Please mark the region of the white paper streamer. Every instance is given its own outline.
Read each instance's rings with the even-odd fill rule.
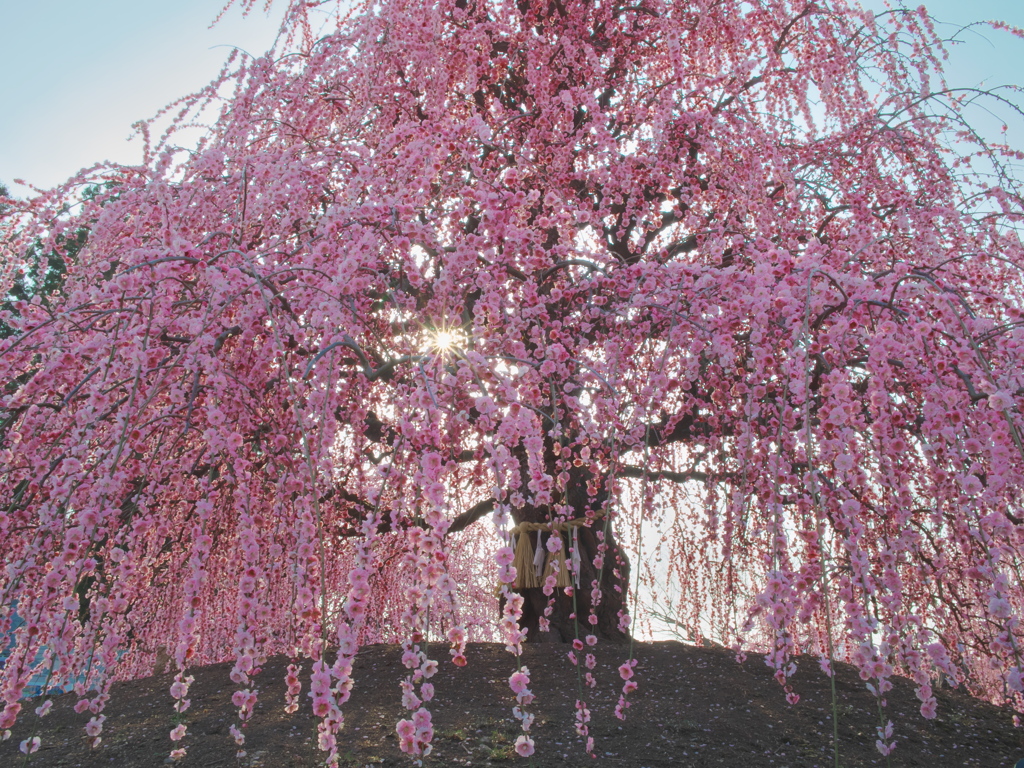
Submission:
[[[533,563],[535,567],[536,576],[539,581],[542,577],[545,564],[546,549],[541,545],[542,539],[542,532],[538,530],[537,533],[537,543],[534,554]]]

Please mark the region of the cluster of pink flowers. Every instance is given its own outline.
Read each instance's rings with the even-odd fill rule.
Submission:
[[[343,722],[343,717],[333,685],[334,679],[332,668],[321,658],[314,662],[310,679],[310,695],[314,714],[319,720],[317,727],[319,748],[327,754],[326,762],[330,765],[336,764],[338,757],[337,734]]]
[[[195,681],[192,675],[187,676],[180,669],[175,676],[174,681],[170,687],[170,694],[175,701],[174,706],[174,712],[179,714],[184,712],[191,706],[191,700],[187,698],[190,686]],[[187,726],[180,722],[170,733],[171,741],[180,742],[186,734]],[[102,719],[99,719],[98,725],[95,735],[87,728],[87,733],[98,738],[100,730],[102,730]],[[178,748],[184,750],[184,747]]]
[[[449,652],[455,665],[461,667],[467,665],[467,659],[465,653],[468,636],[464,627],[460,626],[455,626],[448,631],[447,637],[452,646]]]
[[[528,635],[520,626],[524,602],[523,596],[512,590],[511,586],[516,577],[516,570],[512,565],[513,550],[511,542],[496,552],[495,557],[499,567],[498,574],[504,603],[500,625],[504,636],[506,650],[516,657],[516,670],[509,676],[509,685],[516,698],[516,703],[512,710],[513,715],[519,722],[523,732],[517,739],[515,746],[516,753],[525,757],[533,754],[536,745],[529,733],[535,716],[526,709],[534,699],[534,695],[530,689],[530,671],[521,661],[522,643]],[[508,514],[500,509],[495,521],[502,533],[503,518]]]
[[[427,528],[412,528],[407,531],[403,561],[412,577],[406,589],[406,606],[402,613],[403,623],[413,631],[402,643],[402,663],[411,673],[401,684],[403,706],[412,713],[410,718],[401,719],[396,726],[401,750],[411,755],[419,765],[423,758],[431,753],[434,733],[431,714],[426,706],[434,697],[434,687],[430,680],[438,671],[438,662],[428,657],[425,646],[430,631],[429,620],[431,609],[450,616],[456,612],[456,586],[447,568],[448,555],[444,538],[450,523],[444,515],[444,496],[431,490],[437,487],[448,468],[438,452],[428,451],[422,455],[414,480],[427,506],[424,516]],[[466,664],[465,648],[468,637],[463,627],[457,624],[448,631],[453,662],[459,665]]]
[[[265,661],[262,651],[264,644],[260,620],[265,613],[261,608],[258,596],[266,582],[260,562],[261,556],[260,536],[254,516],[249,512],[244,492],[236,491],[238,507],[241,511],[237,523],[237,541],[236,555],[239,559],[239,575],[237,591],[236,628],[234,640],[235,660],[229,675],[231,680],[241,687],[232,695],[232,702],[237,709],[240,726],[232,733],[239,747],[243,747],[245,741],[244,730],[253,713],[259,691],[251,686],[251,677],[259,673],[260,667]]]
[[[433,737],[432,715],[427,709],[420,707],[413,712],[411,719],[404,719],[399,721],[396,728],[399,738],[399,744],[402,751],[417,757],[429,755],[432,748],[431,742]]]
[[[896,742],[892,740],[893,732],[893,725],[892,721],[888,721],[885,725],[876,727],[877,738],[875,744],[876,747],[883,756],[887,756],[892,753],[896,746]]]
[[[535,698],[529,687],[530,683],[530,670],[525,666],[521,666],[509,677],[509,685],[516,698],[516,705],[512,709],[513,715],[520,723],[523,733],[517,739],[515,746],[516,752],[521,756],[528,756],[534,753],[534,742],[529,733],[534,720],[534,715],[525,709]]]
[[[787,680],[796,672],[797,666],[792,657],[796,651],[795,639],[791,630],[796,612],[800,603],[789,574],[781,571],[769,572],[766,588],[756,600],[756,608],[774,638],[774,648],[765,656],[765,663],[775,670],[775,679],[783,686],[788,704],[796,704],[799,698]]]
[[[412,712],[412,718],[400,720],[396,727],[399,737],[401,750],[417,759],[429,755],[432,750],[433,729],[431,712],[423,705],[432,700],[434,693],[433,683],[428,682],[436,673],[438,669],[437,662],[428,658],[415,642],[407,641],[403,646],[403,664],[413,672],[401,683],[403,706]],[[422,636],[414,635],[414,640],[422,641]],[[418,695],[415,687],[419,685]]]
[[[344,723],[343,705],[348,701],[354,682],[352,676],[352,662],[358,650],[360,633],[367,616],[366,605],[370,595],[369,578],[373,568],[373,547],[378,516],[372,514],[363,524],[364,536],[356,546],[353,561],[347,576],[348,587],[344,608],[344,617],[336,622],[337,657],[330,667],[322,657],[314,662],[310,679],[310,695],[314,714],[321,720],[318,724],[318,747],[327,754],[327,764],[336,765],[339,758],[338,734]],[[298,667],[293,664],[288,667],[286,702],[286,711],[296,711],[301,682],[298,678]],[[322,647],[314,653],[322,653]]]
[[[301,671],[301,666],[293,663],[288,665],[285,679],[286,685],[286,700],[285,713],[292,714],[297,712],[299,707],[299,698],[301,691],[302,684],[299,676]]]

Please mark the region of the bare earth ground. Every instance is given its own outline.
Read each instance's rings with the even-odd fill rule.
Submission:
[[[607,644],[597,646],[599,686],[591,692],[592,726],[599,761],[586,756],[573,729],[576,677],[563,645],[526,645],[524,659],[532,674],[537,751],[531,765],[543,768],[570,766],[691,767],[718,766],[824,768],[832,767],[830,685],[813,660],[804,658],[792,683],[802,700],[791,707],[760,656],[751,655],[742,666],[728,650],[661,642],[636,644],[638,690],[624,723],[611,713],[621,681],[616,671],[627,650]],[[172,745],[167,734],[173,726],[168,674],[115,685],[109,704],[102,747],[91,751],[82,728],[90,715],[73,713],[74,696],[58,696],[50,714],[40,721],[29,701],[10,741],[0,744],[0,767],[25,765],[17,744],[34,733],[42,737],[42,746],[27,765],[138,768],[164,765]],[[306,686],[300,710],[291,716],[283,712],[285,659],[272,659],[259,676],[260,700],[247,731],[246,757],[239,758],[227,728],[235,719],[228,663],[195,670],[191,708],[186,714],[188,756],[175,764],[182,767],[281,768],[321,765]],[[518,731],[510,710],[514,702],[507,681],[515,662],[500,644],[470,644],[468,666],[461,669],[445,661],[434,679],[434,751],[425,761],[426,766],[527,766],[531,761],[516,756],[512,746]],[[938,718],[928,722],[920,716],[911,684],[899,679],[888,697],[888,713],[896,723],[897,747],[890,766],[1009,768],[1024,755],[1024,729],[1013,728],[1011,711],[986,704],[957,691],[940,691]],[[399,751],[394,725],[403,715],[398,684],[405,674],[397,647],[379,645],[362,648],[355,665],[356,686],[346,707],[347,723],[342,735],[342,766],[406,766],[412,761]],[[875,702],[850,666],[837,665],[841,765],[846,768],[887,764],[874,747],[878,715]]]

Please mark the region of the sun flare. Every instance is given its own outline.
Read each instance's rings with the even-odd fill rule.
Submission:
[[[464,336],[456,330],[446,329],[434,331],[431,335],[430,344],[434,349],[444,352],[450,351],[463,345],[465,341]]]

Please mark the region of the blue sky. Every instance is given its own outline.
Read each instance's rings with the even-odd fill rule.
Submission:
[[[0,179],[22,194],[26,191],[10,184],[17,177],[44,188],[60,182],[82,167],[104,159],[137,163],[141,153],[137,142],[127,142],[133,122],[148,117],[178,97],[202,87],[217,73],[232,44],[258,55],[271,46],[278,22],[257,12],[245,19],[235,10],[211,30],[209,26],[224,0],[0,0],[0,47],[8,70],[0,82]],[[1006,33],[982,30],[982,34],[967,32],[953,51],[950,81],[965,85],[997,85],[1013,81],[1024,82],[1024,42]],[[1024,0],[923,0],[933,15],[957,25],[998,18],[1024,28]],[[863,0],[873,10],[884,9],[884,0]],[[939,28],[952,34],[954,26]]]
[[[9,184],[18,177],[43,187],[59,183],[82,167],[104,159],[137,163],[142,155],[138,142],[127,142],[133,122],[149,117],[177,98],[202,87],[215,77],[234,44],[257,55],[271,47],[279,23],[256,11],[245,19],[235,10],[209,30],[224,0],[0,0],[0,50],[8,68],[0,83],[0,180]]]

